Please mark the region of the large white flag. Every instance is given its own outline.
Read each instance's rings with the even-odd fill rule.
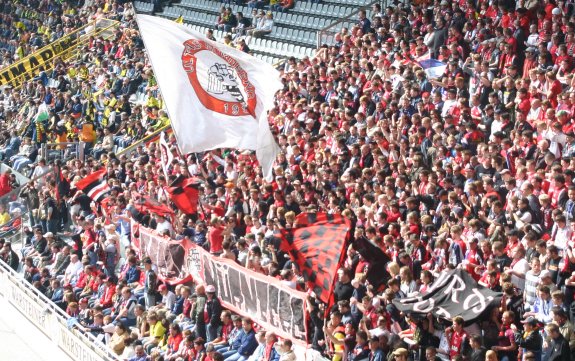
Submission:
[[[266,113],[273,105],[273,97],[282,86],[278,72],[268,64],[234,48],[208,40],[203,35],[173,21],[147,15],[137,15],[138,25],[163,96],[180,149],[184,154],[220,148],[234,148],[256,150],[257,157],[267,179],[271,179],[273,163],[279,150],[269,128]]]

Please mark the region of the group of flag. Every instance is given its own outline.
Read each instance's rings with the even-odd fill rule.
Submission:
[[[137,15],[138,24],[168,111],[180,154],[208,151],[219,148],[234,148],[255,150],[266,180],[272,178],[272,167],[279,149],[271,133],[267,119],[267,112],[273,105],[273,97],[282,86],[278,73],[270,65],[228,46],[208,40],[202,35],[181,25],[181,21],[172,21],[145,15]],[[280,249],[288,254],[300,271],[309,287],[321,301],[331,305],[333,301],[333,289],[336,283],[337,270],[342,266],[352,233],[350,221],[343,216],[320,213],[303,213],[297,216],[295,227],[276,232],[275,236],[280,239]],[[196,178],[178,175],[165,189],[173,205],[186,214],[193,214],[198,212],[199,182]],[[390,260],[377,246],[367,239],[355,239],[354,246],[370,265],[366,275],[368,279],[376,288],[389,277],[384,265]],[[103,168],[89,175],[76,183],[76,187],[82,190],[95,201],[105,203],[111,191],[106,178],[107,169]],[[141,195],[137,209],[168,215],[174,214],[173,208]],[[175,157],[164,133],[159,140],[164,175],[169,178],[169,167]],[[44,111],[40,110],[37,121],[44,117]]]

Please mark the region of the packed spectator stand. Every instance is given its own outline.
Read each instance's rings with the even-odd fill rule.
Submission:
[[[327,43],[309,52],[317,40],[314,33],[368,2],[295,2],[294,9],[273,13],[274,31],[244,44],[271,62],[290,56],[280,69],[286,88],[278,93],[268,120],[284,153],[279,156],[273,183],[264,182],[252,153],[229,150],[179,156],[173,135],[168,138],[176,157],[165,179],[155,139],[128,147],[170,124],[139,34],[131,3],[96,1],[88,3],[34,1],[2,2],[2,64],[4,68],[99,17],[120,21],[114,40],[92,39],[81,47],[74,61],[54,60],[53,69],[41,73],[21,87],[4,87],[1,96],[2,161],[36,180],[19,189],[9,171],[0,175],[0,195],[19,194],[0,205],[0,223],[5,236],[19,232],[23,213],[30,224],[25,233],[26,245],[20,250],[5,241],[1,253],[3,260],[70,316],[70,327],[94,336],[124,360],[296,360],[292,343],[221,307],[214,285],[172,286],[159,282],[151,260],[131,249],[131,224],[138,223],[176,240],[187,238],[217,256],[233,259],[252,271],[280,279],[288,286],[307,291],[298,269],[268,241],[277,230],[293,228],[296,216],[303,212],[341,214],[354,222],[354,239],[368,239],[392,259],[387,265],[369,264],[350,245],[335,287],[335,305],[324,323],[323,305],[310,293],[308,301],[308,341],[311,347],[332,360],[575,360],[575,331],[573,326],[575,198],[573,52],[575,45],[573,3],[561,1],[471,2],[423,1],[361,11]],[[425,294],[442,271],[460,267],[486,288],[503,293],[502,302],[474,322],[399,312],[392,301]],[[171,222],[159,214],[141,212],[137,207],[143,195],[172,208],[164,188],[179,175],[194,175],[203,181],[201,214],[188,216],[176,209]],[[140,5],[146,11],[186,22],[224,42],[227,29],[217,30],[220,1],[201,1]],[[113,195],[105,207],[75,188],[76,182],[104,166]],[[66,144],[83,143],[85,158],[44,159],[38,154],[42,143]],[[384,266],[391,277],[380,290],[366,283],[368,269]],[[444,62],[445,70],[435,79],[421,65],[428,57]],[[39,121],[37,113],[43,103],[49,107],[49,118]],[[233,3],[233,11],[251,15],[250,7]]]

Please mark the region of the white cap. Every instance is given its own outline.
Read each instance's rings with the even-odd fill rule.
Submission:
[[[561,14],[561,10],[557,7],[552,10],[552,15],[559,15]]]
[[[212,285],[208,285],[206,288],[206,293],[215,293],[216,291],[215,287]]]

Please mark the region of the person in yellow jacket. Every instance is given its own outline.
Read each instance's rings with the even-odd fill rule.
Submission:
[[[344,340],[346,336],[344,327],[342,323],[342,314],[338,311],[334,311],[331,315],[330,320],[324,328],[324,334],[327,336],[330,346],[329,348],[332,355],[332,361],[341,361],[344,349]]]
[[[149,108],[155,107],[160,108],[160,105],[158,99],[155,97],[153,95],[151,90],[148,90],[147,94],[146,107],[151,107]]]
[[[152,133],[161,129],[166,126],[170,124],[170,120],[167,115],[166,111],[162,110],[159,110],[157,119],[151,128],[151,132],[147,133]]]

